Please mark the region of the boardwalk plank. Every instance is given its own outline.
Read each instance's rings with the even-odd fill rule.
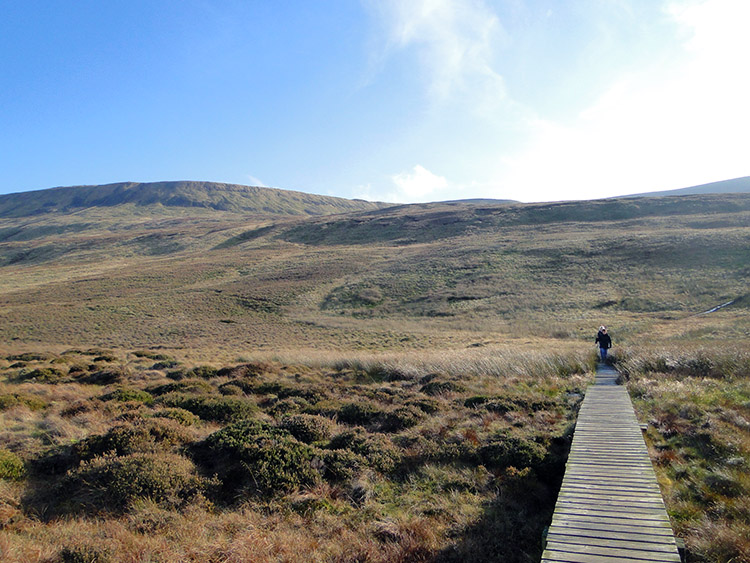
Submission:
[[[641,430],[626,390],[615,383],[616,371],[598,372],[596,383],[588,389],[580,409],[564,477],[547,538],[547,546],[543,555],[542,563],[610,563],[621,561],[671,563],[680,561],[675,540]]]

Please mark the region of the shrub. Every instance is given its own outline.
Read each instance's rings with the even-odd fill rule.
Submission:
[[[385,414],[382,424],[381,429],[387,432],[395,432],[415,426],[421,421],[424,416],[423,412],[415,406],[403,406],[396,409]]]
[[[465,388],[460,384],[450,381],[430,381],[422,386],[421,391],[422,392],[428,395],[440,395],[448,393],[461,392],[465,391]]]
[[[40,410],[48,406],[47,402],[37,397],[30,395],[26,395],[18,393],[14,393],[10,394],[6,394],[0,395],[0,411],[1,411],[20,405],[28,407],[31,411]]]
[[[147,391],[153,395],[162,395],[175,392],[203,394],[210,394],[215,392],[215,388],[211,384],[204,380],[198,379],[187,379],[176,382],[160,385],[148,388]]]
[[[198,456],[211,472],[215,472],[223,482],[225,494],[232,496],[243,491],[265,494],[270,494],[279,491],[289,491],[301,486],[311,485],[318,481],[319,473],[313,468],[314,450],[309,446],[298,441],[286,431],[255,420],[244,420],[232,424],[209,436],[198,449]]]
[[[545,448],[534,441],[513,436],[507,436],[480,447],[477,454],[484,465],[491,467],[505,468],[511,466],[519,469],[536,466],[542,462],[546,454]]]
[[[109,354],[103,354],[94,358],[93,361],[95,362],[110,363],[118,361],[118,359],[116,356]]]
[[[61,370],[54,368],[39,368],[31,371],[19,374],[18,379],[24,381],[33,380],[42,383],[57,383],[66,376]]]
[[[228,396],[193,396],[180,393],[169,393],[159,398],[163,405],[171,407],[178,407],[189,411],[205,420],[224,422],[250,417],[259,410],[254,402],[244,398]]]
[[[151,369],[156,370],[161,370],[174,368],[178,366],[179,362],[175,360],[165,360],[163,361],[159,361],[155,363],[151,366]]]
[[[323,463],[323,475],[328,481],[337,482],[347,481],[352,479],[358,475],[364,467],[368,465],[367,459],[363,456],[346,449],[336,449],[334,450],[321,450],[320,453]]]
[[[300,385],[294,386],[286,385],[279,382],[265,382],[267,383],[255,384],[250,383],[246,389],[244,389],[247,393],[264,394],[270,394],[274,395],[280,399],[291,397],[300,397],[311,403],[316,403],[324,400],[329,397],[329,393],[324,387],[312,385],[306,386]]]
[[[300,397],[288,397],[274,402],[268,412],[273,416],[277,416],[290,413],[296,413],[305,410],[310,409],[310,404],[304,399]]]
[[[14,453],[4,449],[0,449],[0,479],[11,480],[19,480],[25,475],[25,466],[23,461]]]
[[[148,351],[144,350],[134,351],[133,353],[136,357],[141,358],[145,358],[157,361],[174,361],[174,359],[170,356],[158,353]]]
[[[116,426],[103,435],[93,435],[73,445],[73,453],[79,460],[88,460],[106,453],[113,452],[117,455],[127,455],[139,452],[155,452],[187,443],[193,438],[179,423],[170,420],[150,419],[140,419],[135,422]]]
[[[220,394],[227,396],[244,396],[245,392],[237,385],[230,384],[228,385],[222,385],[220,389]]]
[[[101,385],[109,385],[118,383],[128,376],[130,372],[125,368],[106,368],[88,374],[84,374],[80,376],[76,376],[76,381],[83,383]]]
[[[737,479],[727,472],[719,471],[715,471],[707,474],[704,478],[704,483],[711,492],[730,498],[738,497],[743,494],[745,490],[740,480]]]
[[[409,371],[399,366],[376,364],[366,370],[369,376],[375,379],[386,381],[398,381],[411,379],[412,375]]]
[[[67,474],[60,485],[60,490],[67,493],[60,498],[67,499],[61,507],[65,511],[121,511],[127,509],[130,504],[139,499],[149,499],[162,506],[176,508],[188,501],[201,497],[206,488],[207,482],[196,475],[193,463],[185,457],[168,453],[134,453],[123,456],[118,456],[110,454],[94,458]]]
[[[558,406],[558,401],[543,396],[530,393],[526,395],[510,396],[511,395],[489,396],[475,396],[467,398],[464,402],[465,406],[471,408],[483,408],[491,412],[504,413],[517,410],[534,412],[552,408]]]
[[[219,386],[219,391],[223,393],[223,390],[227,387],[233,387],[238,388],[245,394],[252,394],[256,392],[256,384],[248,379],[233,379]]]
[[[218,371],[218,376],[226,376],[234,378],[257,377],[267,372],[276,373],[278,370],[272,367],[271,364],[261,363],[248,363],[235,366],[225,367]]]
[[[297,439],[306,443],[310,443],[323,440],[330,437],[333,425],[331,421],[324,417],[315,415],[299,414],[284,417],[281,422],[281,427]]]
[[[333,450],[346,449],[362,456],[366,459],[368,465],[373,468],[384,473],[392,472],[401,461],[402,457],[397,447],[385,436],[367,433],[363,428],[356,428],[333,437],[327,448]]]
[[[440,404],[438,400],[428,397],[423,398],[413,399],[406,402],[406,406],[412,406],[416,407],[426,414],[434,414],[440,410]]]
[[[59,555],[61,563],[108,563],[112,560],[110,551],[105,547],[88,543],[83,543],[76,545],[68,545],[61,550]]]
[[[197,366],[188,371],[189,376],[204,378],[206,379],[218,376],[218,371],[216,368],[209,366]]]
[[[21,353],[23,354],[11,355],[6,356],[7,361],[21,361],[25,362],[40,361],[44,361],[48,360],[52,357],[50,354],[38,353]]]
[[[142,390],[130,388],[120,388],[102,396],[100,400],[107,401],[127,402],[131,401],[138,402],[148,405],[152,405],[154,401],[153,396],[149,393]]]
[[[375,403],[367,401],[360,401],[345,404],[338,410],[338,419],[342,422],[354,425],[367,425],[377,423],[380,416],[384,414],[382,409]]]
[[[165,408],[154,412],[152,416],[156,418],[166,418],[175,421],[184,426],[189,426],[195,424],[200,420],[198,416],[184,409],[176,407],[169,408]]]

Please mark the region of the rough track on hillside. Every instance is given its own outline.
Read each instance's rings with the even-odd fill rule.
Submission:
[[[625,387],[617,384],[618,372],[601,364],[597,372],[596,383],[588,388],[580,411],[561,489],[548,535],[542,563],[613,563],[617,561],[662,562],[680,562],[680,556],[642,434],[629,396]]]

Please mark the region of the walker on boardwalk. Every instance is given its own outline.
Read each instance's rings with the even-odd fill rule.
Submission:
[[[642,434],[626,388],[617,384],[618,372],[601,363],[597,369],[596,383],[588,389],[580,410],[562,485],[547,536],[547,543],[542,559],[542,563],[613,563],[617,561],[658,562],[680,562],[680,556]]]

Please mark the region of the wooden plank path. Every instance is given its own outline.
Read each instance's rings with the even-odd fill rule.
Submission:
[[[617,372],[601,364],[597,372],[596,383],[588,388],[579,413],[564,478],[548,533],[542,563],[612,563],[616,561],[653,562],[681,562],[677,546],[649,457],[646,445],[629,396],[624,386],[616,384]]]

